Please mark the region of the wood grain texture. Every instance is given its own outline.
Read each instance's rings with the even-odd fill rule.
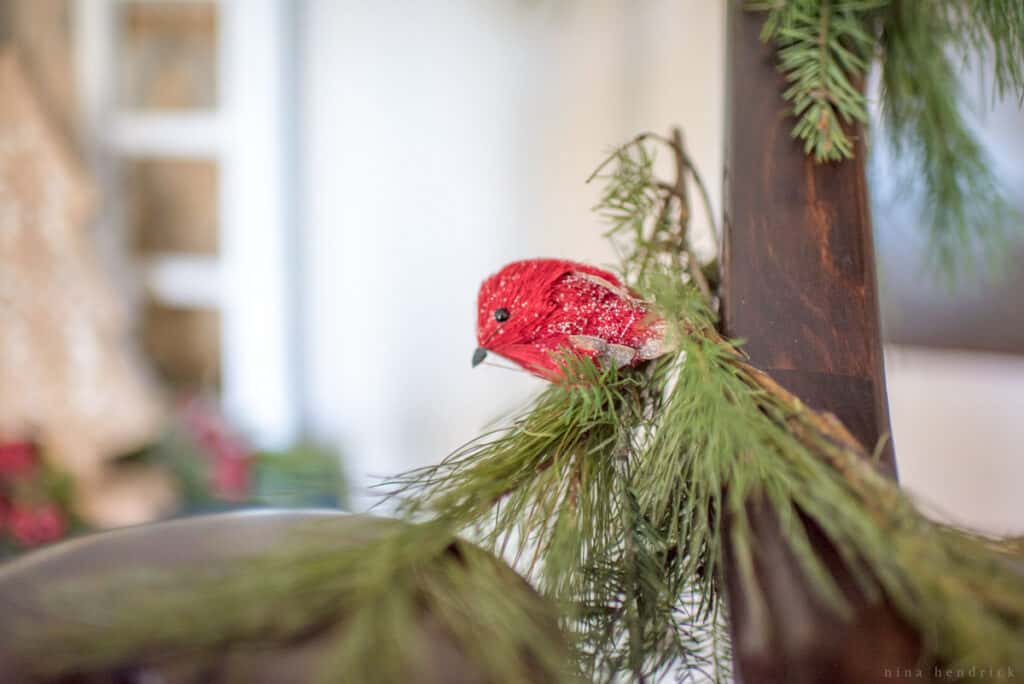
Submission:
[[[870,450],[889,429],[882,360],[871,229],[864,170],[860,160],[820,165],[808,157],[790,133],[794,123],[782,98],[785,82],[775,69],[773,50],[759,41],[761,16],[734,8],[730,19],[728,135],[726,197],[728,231],[724,256],[725,286],[723,306],[728,331],[747,340],[745,349],[757,366],[774,373],[784,371],[788,388],[809,400],[813,407],[834,412]],[[887,449],[883,461],[895,473],[892,449]],[[869,406],[862,401],[865,390],[872,396]],[[856,151],[863,160],[861,144]]]
[[[740,2],[732,2],[729,19],[726,178],[726,231],[723,261],[723,311],[726,334],[747,340],[745,349],[753,362],[812,407],[834,413],[869,450],[889,433],[870,222],[861,145],[855,161],[820,165],[808,159],[790,133],[794,123],[781,96],[786,84],[776,70],[773,49],[758,40],[763,16],[743,11]],[[726,575],[736,671],[742,682],[856,682],[928,680],[929,670],[920,660],[920,639],[888,604],[869,604],[859,592],[835,551],[817,528],[810,524],[811,539],[854,607],[854,617],[846,622],[828,610],[814,595],[783,540],[776,519],[765,507],[752,510],[757,540],[755,566],[769,609],[768,624],[754,624],[732,562],[727,563]],[[890,441],[882,452],[881,467],[895,478],[896,468]]]

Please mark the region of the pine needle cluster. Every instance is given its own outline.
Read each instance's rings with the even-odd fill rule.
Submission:
[[[882,81],[881,104],[883,129],[894,152],[907,163],[906,178],[922,185],[922,221],[929,229],[932,258],[943,274],[952,275],[981,256],[991,262],[1000,250],[1007,225],[1016,217],[964,112],[966,96],[961,77],[967,65],[988,69],[992,73],[993,98],[1013,97],[1024,103],[1024,5],[1017,0],[752,0],[747,7],[766,14],[761,38],[776,45],[780,70],[790,84],[784,95],[796,120],[792,135],[803,142],[805,151],[820,162],[833,162],[854,157],[856,130],[869,122],[864,86],[872,61],[879,60]]]
[[[712,241],[717,242],[720,234],[707,187],[688,155],[679,129],[675,128],[668,137],[649,132],[639,134],[626,144],[619,147],[594,171],[587,182],[600,178],[605,184],[600,200],[593,211],[609,225],[605,235],[619,254],[622,274],[627,283],[643,282],[653,272],[670,272],[693,283],[707,299],[712,300],[718,279],[716,262],[702,263],[693,246],[690,228],[692,210],[689,196],[691,185],[697,189],[705,217],[710,224]],[[675,179],[670,184],[655,176],[656,148],[648,143],[655,143],[671,154]]]
[[[981,62],[981,55],[991,55],[995,97],[1024,98],[1024,4],[982,0],[971,2],[916,3],[896,2],[888,10],[881,36],[883,130],[895,155],[910,162],[902,183],[911,187],[910,177],[922,178],[923,193],[919,197],[924,225],[930,228],[931,257],[942,273],[953,274],[959,265],[969,265],[979,256],[983,262],[996,263],[1015,215],[961,105],[966,96],[959,75],[965,64]]]
[[[580,658],[580,668],[590,681],[602,681],[627,672],[638,682],[673,668],[692,674],[715,671],[713,642],[719,637],[718,605],[701,585],[714,580],[711,573],[698,578],[680,555],[680,538],[659,526],[646,512],[646,495],[636,487],[649,444],[660,424],[661,395],[678,358],[674,356],[655,363],[644,372],[600,370],[588,359],[564,358],[564,380],[550,387],[505,429],[467,445],[436,466],[412,472],[394,482],[395,494],[404,499],[406,513],[435,515],[472,533],[481,544],[513,559],[514,565],[561,609]],[[674,473],[656,484],[662,498],[682,483]]]
[[[790,84],[783,96],[788,102],[797,121],[792,134],[804,142],[804,151],[820,162],[852,158],[854,154],[852,123],[867,123],[867,110],[863,84],[874,53],[876,41],[874,25],[880,10],[888,6],[890,0],[763,0],[749,3],[750,10],[768,12],[760,38],[777,44],[779,67]]]

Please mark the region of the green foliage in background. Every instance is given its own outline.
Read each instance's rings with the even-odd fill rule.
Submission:
[[[805,151],[820,162],[833,162],[854,157],[856,125],[868,123],[867,103],[863,87],[873,60],[880,59],[883,128],[896,155],[910,164],[909,176],[923,181],[923,219],[930,230],[932,257],[944,273],[952,274],[981,254],[992,258],[998,253],[1007,223],[1016,218],[964,113],[965,95],[961,77],[964,66],[973,65],[991,69],[992,98],[1013,97],[1024,103],[1024,4],[1017,0],[751,0],[747,7],[766,14],[761,38],[777,45],[779,68],[790,84],[784,95],[796,120],[792,135],[803,142]]]
[[[278,507],[327,506],[347,509],[349,500],[347,480],[343,471],[340,454],[335,449],[308,441],[300,441],[286,449],[275,451],[259,451],[254,454],[254,482],[250,503]]]
[[[341,456],[336,449],[310,441],[299,441],[284,449],[245,452],[246,488],[243,494],[228,499],[213,486],[211,473],[216,456],[205,449],[181,425],[173,424],[158,440],[142,449],[120,459],[118,466],[129,467],[134,463],[158,464],[170,473],[180,496],[183,513],[211,512],[252,506],[347,508],[349,493]]]

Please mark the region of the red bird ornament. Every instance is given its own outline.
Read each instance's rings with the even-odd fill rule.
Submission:
[[[558,379],[563,372],[557,355],[568,352],[593,359],[600,365],[633,366],[666,353],[664,321],[652,312],[650,305],[631,291],[613,274],[598,268],[566,260],[534,259],[510,263],[483,282],[478,295],[477,348],[473,356],[473,367],[481,363],[490,351],[545,379]]]

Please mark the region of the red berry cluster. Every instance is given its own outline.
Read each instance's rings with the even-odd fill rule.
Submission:
[[[27,442],[0,443],[0,534],[14,541],[17,545],[25,547],[39,545],[61,538],[67,530],[67,517],[60,504],[50,496],[47,471],[40,461],[35,445]]]
[[[209,403],[198,398],[192,398],[185,403],[182,410],[183,422],[191,437],[206,456],[209,464],[208,474],[210,490],[214,497],[228,501],[241,501],[247,498],[250,492],[252,454],[244,442],[233,431],[221,415]]]

